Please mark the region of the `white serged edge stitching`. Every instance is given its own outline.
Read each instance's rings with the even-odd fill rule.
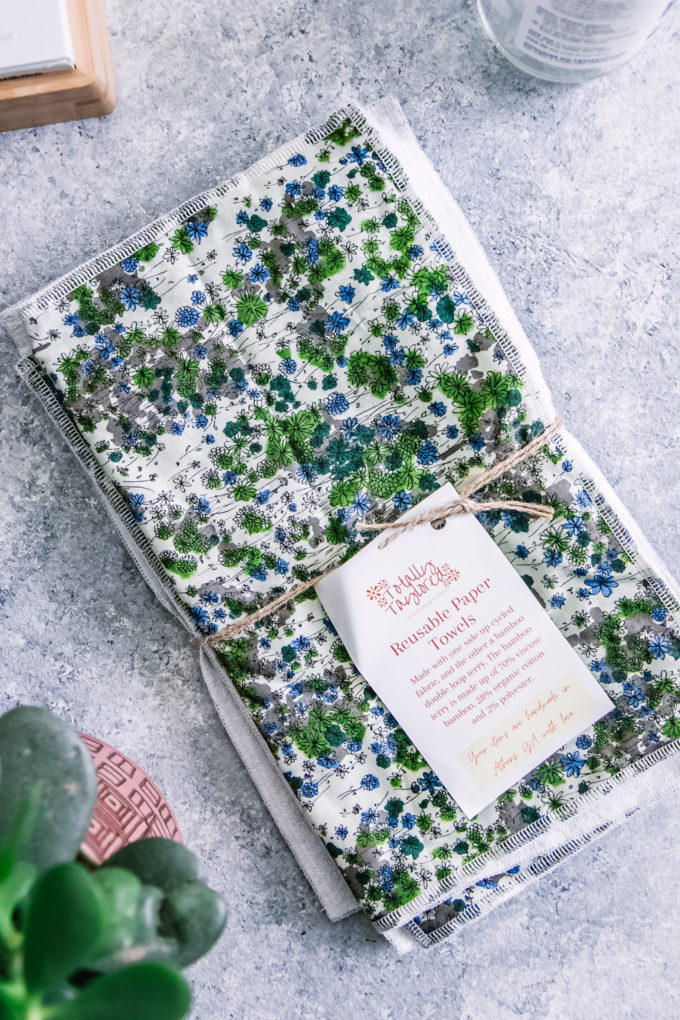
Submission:
[[[674,740],[651,752],[580,797],[576,808],[569,804],[541,818],[498,844],[494,851],[489,851],[465,865],[446,881],[438,885],[437,893],[425,893],[398,910],[386,915],[373,923],[381,933],[414,923],[415,918],[449,899],[462,898],[463,893],[477,878],[504,871],[513,866],[527,864],[529,874],[539,874],[565,860],[603,834],[614,829],[639,809],[651,806],[680,787],[680,771],[677,767],[677,757],[680,752],[680,740]],[[486,897],[483,905],[473,904],[450,924],[451,933],[488,912],[487,901],[494,906],[515,894],[515,885],[529,879],[515,878],[512,886],[501,886]],[[649,781],[639,785],[631,781],[645,775]],[[668,772],[662,777],[657,767],[667,764]],[[639,801],[642,792],[650,796],[643,805]],[[437,939],[422,932],[429,944]]]
[[[512,885],[501,886],[487,894],[481,903],[472,905],[450,921],[430,934],[426,933],[414,918],[399,930],[408,929],[414,940],[425,947],[439,944],[459,932],[463,927],[483,918],[494,908],[512,898],[519,892],[532,885],[541,877],[561,864],[572,856],[599,840],[608,833],[613,832],[633,815],[665,797],[676,793],[680,787],[680,775],[677,770],[677,747],[661,761],[651,763],[656,766],[651,800],[643,806],[637,805],[623,806],[608,819],[593,829],[582,832],[579,836],[568,838],[560,845],[548,852],[536,854],[529,862],[524,870],[512,877]],[[658,770],[660,765],[666,764],[676,770],[674,774],[669,774],[660,779]]]

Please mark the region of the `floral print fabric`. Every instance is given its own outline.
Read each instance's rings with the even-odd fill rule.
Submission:
[[[130,510],[199,633],[209,635],[348,556],[370,538],[361,523],[396,517],[447,480],[455,484],[503,458],[550,425],[539,386],[451,250],[457,238],[444,238],[363,114],[349,108],[242,180],[215,191],[204,206],[147,231],[143,245],[122,248],[25,305],[24,322],[39,369]],[[678,670],[680,634],[672,614],[676,599],[636,549],[596,481],[560,437],[486,491],[491,495],[551,504],[556,514],[548,524],[522,513],[480,512],[479,519],[609,694],[615,709],[473,819],[467,818],[357,671],[312,590],[215,650],[228,681],[235,685],[305,812],[367,913],[385,930],[404,923],[421,943],[481,911],[486,896],[517,882],[521,871],[508,860],[511,848],[551,818],[573,815],[598,788],[680,737]]]

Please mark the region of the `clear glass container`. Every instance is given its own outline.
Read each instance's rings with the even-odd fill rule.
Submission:
[[[537,77],[557,82],[578,82],[597,77],[626,63],[644,44],[673,6],[676,0],[552,0],[478,0],[479,11],[487,32],[508,60],[526,72]]]

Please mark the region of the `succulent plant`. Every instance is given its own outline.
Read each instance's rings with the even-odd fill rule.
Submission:
[[[180,971],[209,950],[222,933],[227,911],[222,897],[200,879],[197,859],[185,846],[163,838],[142,839],[121,849],[97,869],[77,857],[96,801],[97,779],[93,762],[77,734],[51,713],[39,708],[22,706],[0,717],[0,1020],[179,1020],[187,1015],[191,1001],[190,988]]]

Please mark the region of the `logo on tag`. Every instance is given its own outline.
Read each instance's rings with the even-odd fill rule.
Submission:
[[[460,571],[445,563],[438,564],[434,561],[430,560],[420,564],[413,563],[393,581],[383,578],[368,587],[365,591],[366,599],[375,603],[389,614],[397,615],[409,608],[417,607],[432,590],[439,587],[445,588],[461,578]]]

